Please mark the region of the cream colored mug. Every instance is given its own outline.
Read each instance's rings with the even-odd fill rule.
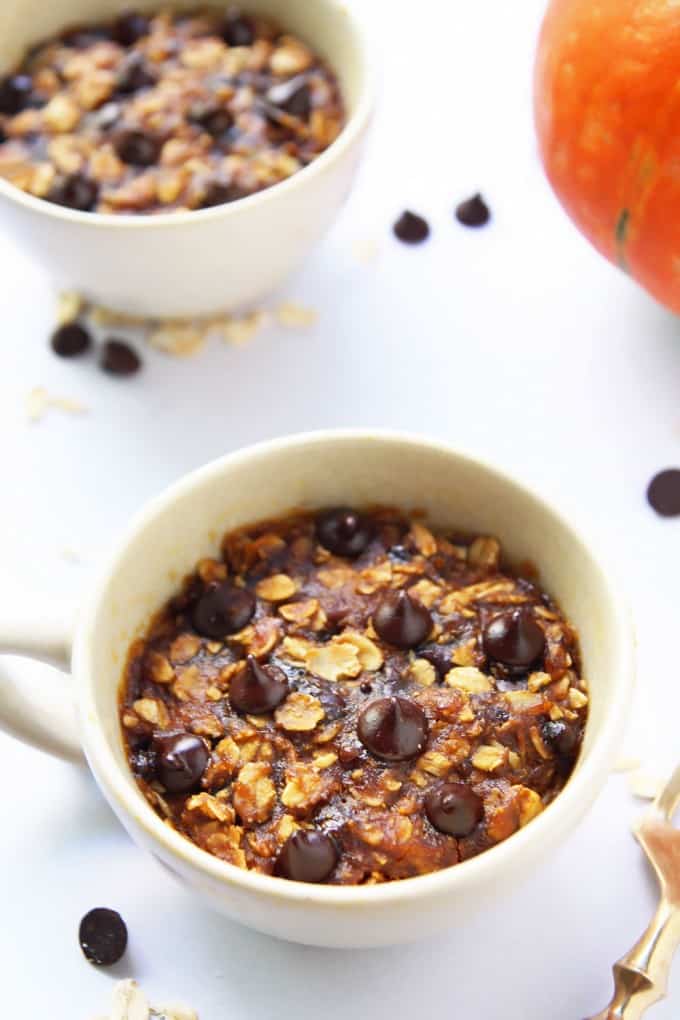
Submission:
[[[602,568],[598,557],[570,523],[535,494],[486,463],[434,441],[406,435],[353,431],[333,431],[299,435],[264,443],[230,454],[185,477],[148,505],[127,532],[98,583],[83,604],[72,642],[63,621],[40,618],[31,604],[30,618],[4,611],[0,626],[0,651],[71,664],[72,692],[79,716],[78,746],[70,739],[65,704],[40,709],[4,665],[0,666],[0,725],[51,752],[76,754],[81,745],[101,790],[134,840],[164,863],[186,886],[202,895],[211,906],[249,927],[289,940],[321,946],[356,947],[406,942],[464,921],[477,906],[517,887],[575,827],[604,783],[620,743],[632,686],[634,653],[631,621],[619,588]],[[580,633],[584,672],[590,686],[590,711],[581,758],[565,789],[537,819],[504,842],[459,865],[429,875],[371,887],[312,886],[241,870],[203,851],[163,822],[147,803],[128,769],[118,718],[118,691],[129,645],[202,557],[219,555],[220,538],[227,530],[299,507],[317,508],[340,504],[367,505],[378,503],[424,510],[434,523],[498,536],[512,561],[529,560],[540,568],[541,582],[557,599]]]

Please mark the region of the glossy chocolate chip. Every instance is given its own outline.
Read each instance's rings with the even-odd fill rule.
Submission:
[[[430,234],[430,227],[426,220],[420,216],[410,211],[405,211],[395,223],[393,229],[395,236],[401,241],[408,244],[417,244],[426,240]]]
[[[647,499],[650,505],[660,516],[671,517],[680,515],[680,469],[666,469],[657,474],[650,483],[647,490]]]
[[[200,634],[213,639],[221,639],[244,628],[250,621],[255,611],[256,600],[253,594],[245,589],[237,587],[227,581],[208,589],[197,602],[193,614],[193,625]]]
[[[79,940],[82,951],[89,962],[98,966],[110,966],[118,962],[124,954],[127,946],[128,937],[127,928],[121,916],[116,911],[106,908],[95,908],[87,913],[82,919],[79,928]]]
[[[74,173],[61,180],[49,193],[49,200],[55,203],[74,210],[85,212],[93,211],[97,203],[99,191],[97,183],[83,174]]]
[[[128,376],[136,373],[140,370],[142,363],[140,357],[132,347],[122,340],[112,338],[103,343],[100,365],[103,370],[109,374],[120,376]]]
[[[433,644],[417,650],[417,656],[424,659],[433,665],[437,673],[438,679],[443,679],[453,666],[451,655],[451,647],[446,645]]]
[[[484,200],[480,194],[477,194],[462,202],[457,206],[455,215],[460,223],[468,227],[480,227],[486,225],[490,219],[490,211]]]
[[[156,83],[156,77],[148,68],[141,54],[134,53],[126,61],[119,73],[116,85],[116,90],[119,94],[126,95],[132,94],[146,88],[153,87]]]
[[[225,134],[233,125],[233,117],[226,108],[215,103],[195,104],[189,111],[188,118],[191,122],[196,124],[215,138]]]
[[[120,15],[117,19],[114,25],[113,34],[116,41],[124,46],[131,46],[136,42],[150,33],[150,20],[142,14],[132,11],[128,11]]]
[[[231,46],[237,47],[246,46],[251,46],[255,40],[255,32],[252,24],[250,20],[238,14],[233,14],[226,19],[223,29],[223,39]]]
[[[88,350],[92,344],[91,336],[87,329],[77,322],[71,322],[63,325],[54,331],[51,338],[51,348],[58,355],[65,358],[77,356]]]
[[[421,753],[426,744],[429,730],[427,718],[421,708],[414,702],[405,698],[392,696],[372,701],[363,709],[358,718],[357,733],[362,744],[374,756],[387,761],[400,761],[410,759]]]
[[[119,134],[114,143],[115,150],[122,161],[130,165],[145,167],[150,166],[157,162],[162,145],[159,139],[140,131],[130,130]]]
[[[198,736],[189,732],[157,737],[154,743],[156,777],[168,793],[174,794],[187,793],[198,788],[209,759],[209,752],[205,742]]]
[[[425,799],[425,811],[430,822],[440,832],[460,838],[469,836],[483,818],[483,801],[472,789],[464,784],[454,782],[445,784],[429,792]]]
[[[578,727],[570,725],[562,720],[547,720],[542,727],[542,734],[546,743],[559,754],[564,757],[569,757],[573,755],[579,745],[579,731]]]
[[[433,627],[433,621],[429,610],[424,606],[410,597],[406,591],[401,590],[385,595],[373,614],[373,626],[380,637],[387,642],[401,649],[409,649],[414,648],[428,637]]]
[[[309,118],[311,111],[311,94],[306,75],[302,74],[283,82],[274,85],[266,92],[266,101],[291,115],[305,120]]]
[[[253,655],[248,655],[245,667],[231,679],[229,691],[229,700],[232,707],[239,712],[251,714],[258,714],[270,712],[286,698],[289,690],[287,678],[281,669],[272,665],[261,666]]]
[[[370,524],[361,514],[347,507],[338,507],[325,512],[318,517],[316,523],[316,531],[317,537],[321,544],[334,554],[350,558],[356,558],[365,550],[369,543],[372,535]]]
[[[510,667],[529,667],[539,659],[545,649],[545,634],[530,610],[521,607],[495,615],[486,625],[483,632],[483,644],[485,652],[489,657]]]
[[[324,882],[331,875],[339,859],[338,847],[331,836],[314,830],[299,829],[291,835],[283,846],[276,861],[275,870],[276,875],[291,880],[312,883]]]
[[[30,76],[21,74],[4,77],[0,81],[0,113],[11,116],[16,114],[30,106],[31,102],[33,84]]]

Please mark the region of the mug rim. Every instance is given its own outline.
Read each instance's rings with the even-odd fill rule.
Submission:
[[[360,60],[361,78],[358,100],[337,138],[310,163],[287,178],[260,191],[240,198],[236,201],[204,209],[174,211],[156,214],[110,213],[85,212],[68,208],[30,194],[0,177],[0,196],[31,211],[66,223],[93,228],[113,227],[125,230],[133,230],[182,226],[194,223],[206,223],[222,219],[227,220],[241,212],[292,194],[329,169],[360,142],[372,116],[376,95],[376,78],[367,29],[356,10],[338,0],[313,0],[326,6],[340,9],[350,25],[355,51]],[[301,4],[308,0],[296,0]],[[335,64],[331,69],[337,73]]]
[[[73,675],[84,750],[94,775],[125,818],[130,817],[165,854],[166,863],[180,859],[183,864],[225,886],[300,905],[344,908],[427,899],[445,890],[449,895],[461,884],[470,886],[491,881],[524,852],[525,845],[543,840],[548,847],[551,830],[557,839],[577,823],[601,789],[627,717],[634,681],[634,632],[630,608],[607,558],[593,552],[593,542],[562,512],[534,490],[475,452],[418,434],[387,429],[329,429],[287,435],[240,448],[182,476],[142,507],[124,532],[111,559],[99,577],[76,628],[73,655]],[[125,549],[171,505],[200,485],[243,462],[309,445],[321,445],[336,441],[375,442],[422,447],[468,464],[533,501],[545,515],[553,518],[572,543],[580,546],[603,579],[616,636],[616,657],[612,699],[588,754],[552,803],[526,827],[475,857],[435,872],[372,886],[339,886],[302,883],[239,868],[208,853],[162,821],[119,766],[98,722],[92,671],[88,666],[95,622],[110,582]]]

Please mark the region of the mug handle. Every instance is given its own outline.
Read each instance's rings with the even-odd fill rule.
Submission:
[[[14,737],[41,750],[68,761],[82,760],[82,754],[73,702],[68,688],[73,626],[75,614],[64,607],[47,606],[44,611],[36,602],[35,596],[25,599],[13,591],[11,604],[5,597],[0,612],[0,655],[14,655],[53,666],[61,670],[61,677],[51,676],[52,683],[41,684],[39,693],[15,676],[10,664],[0,660],[0,728]],[[29,611],[18,612],[15,606],[30,607]]]

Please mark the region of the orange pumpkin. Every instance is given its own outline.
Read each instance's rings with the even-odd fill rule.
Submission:
[[[535,114],[541,152],[548,178],[568,214],[600,252],[627,271],[663,304],[680,313],[680,2],[676,0],[551,0],[539,41],[535,79]]]

